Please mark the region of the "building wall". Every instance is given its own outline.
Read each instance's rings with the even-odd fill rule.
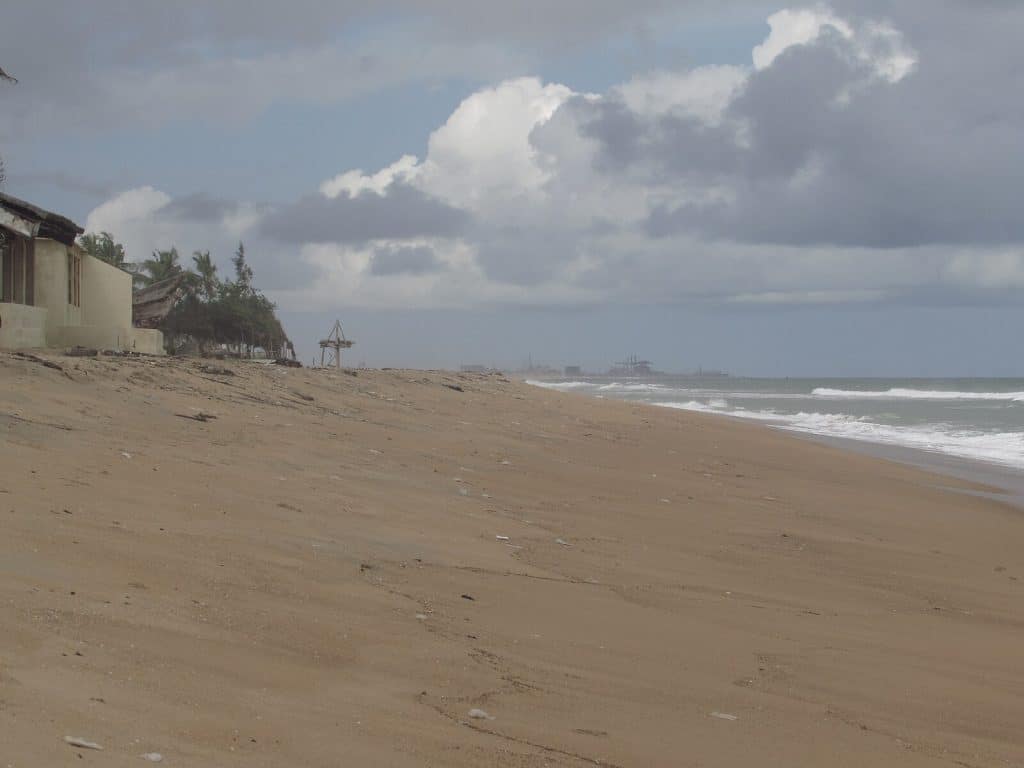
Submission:
[[[51,346],[70,347],[78,346],[100,350],[115,350],[155,355],[164,355],[163,334],[159,330],[139,329],[129,326],[125,327],[105,326],[65,326],[59,330],[58,337],[61,343],[55,344],[51,341]]]
[[[0,348],[16,349],[21,348],[40,348],[46,346],[46,329],[47,309],[40,307],[9,303],[0,303]]]
[[[82,253],[81,300],[83,315],[81,324],[88,326],[106,326],[120,328],[132,328],[132,280],[129,274],[98,259]]]
[[[81,259],[79,306],[69,304],[68,273],[68,247],[56,241],[38,238],[34,243],[35,261],[34,306],[15,304],[0,304],[0,348],[63,348],[79,346],[104,350],[131,351],[146,354],[163,355],[163,336],[160,331],[134,328],[132,324],[132,280],[130,274],[75,249]]]
[[[129,350],[135,352],[142,354],[157,355],[165,355],[164,341],[164,337],[161,331],[153,329],[148,329],[132,328],[130,337],[131,343]]]
[[[47,308],[47,338],[55,338],[62,327],[82,324],[82,309],[68,303],[68,247],[54,240],[38,239],[34,241],[35,261],[35,305]]]

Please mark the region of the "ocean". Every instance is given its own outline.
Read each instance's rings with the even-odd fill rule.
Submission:
[[[661,375],[635,379],[599,377],[568,380],[528,381],[540,387],[642,402],[658,406],[759,421],[779,429],[804,434],[906,448],[1024,471],[1024,379],[841,379],[705,377]]]

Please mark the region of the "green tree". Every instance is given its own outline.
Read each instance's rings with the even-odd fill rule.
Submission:
[[[242,294],[251,293],[254,275],[252,268],[247,264],[244,243],[240,241],[238,248],[232,258],[232,263],[235,269],[236,279],[235,283]]]
[[[145,283],[148,285],[156,283],[182,273],[184,271],[179,262],[179,255],[175,246],[168,250],[154,251],[152,257],[144,261],[142,265],[142,270],[145,274]]]
[[[200,290],[205,301],[210,302],[214,300],[217,294],[220,284],[217,274],[217,268],[211,259],[210,252],[196,250],[192,258],[198,278]]]
[[[102,261],[122,269],[126,268],[126,258],[124,246],[116,242],[111,234],[107,232],[102,232],[98,234],[90,233],[82,235],[78,241],[81,248],[90,255]]]
[[[123,245],[116,242],[113,236],[107,232],[83,234],[78,240],[79,246],[88,254],[127,272],[132,276],[133,288],[138,289],[149,284],[149,276],[141,270],[138,264],[127,261],[126,252]]]
[[[244,247],[241,243],[232,260],[237,279],[223,281],[218,278],[216,267],[208,251],[196,251],[191,258],[196,272],[185,272],[190,278],[186,284],[186,290],[161,327],[171,349],[180,349],[191,341],[197,345],[201,354],[205,354],[210,344],[222,344],[237,350],[238,354],[250,356],[255,348],[262,348],[270,356],[282,355],[290,342],[276,314],[276,306],[253,285],[253,271],[245,261]],[[154,252],[154,257],[143,265],[150,276],[171,276],[184,271],[177,262],[177,251]]]

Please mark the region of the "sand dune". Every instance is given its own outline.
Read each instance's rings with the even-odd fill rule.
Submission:
[[[193,361],[50,357],[62,370],[0,354],[0,766],[137,765],[154,752],[169,766],[1008,766],[1024,760],[1024,666],[1020,665],[1024,606],[1024,516],[1015,508],[948,488],[962,483],[719,418],[544,391],[498,377],[403,371],[345,373]],[[70,746],[67,735],[97,743],[103,751]]]

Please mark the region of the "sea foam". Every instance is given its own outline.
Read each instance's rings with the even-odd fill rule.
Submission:
[[[1024,432],[1000,432],[952,428],[941,424],[929,424],[910,426],[898,426],[876,423],[867,418],[848,415],[811,412],[784,414],[773,411],[756,411],[723,408],[719,400],[706,402],[697,401],[653,403],[658,406],[716,414],[771,423],[778,428],[795,432],[907,447],[925,451],[990,462],[1011,467],[1024,469]]]
[[[551,382],[532,380],[526,380],[526,384],[542,388],[563,391],[588,388],[596,388],[597,385],[587,382],[578,381],[558,382]]]
[[[894,388],[882,391],[862,390],[845,390],[819,387],[812,390],[813,396],[825,399],[872,399],[895,400],[930,400],[934,401],[957,400],[1008,401],[1015,402],[1024,401],[1024,392],[973,392],[938,390],[926,390],[903,388]]]

